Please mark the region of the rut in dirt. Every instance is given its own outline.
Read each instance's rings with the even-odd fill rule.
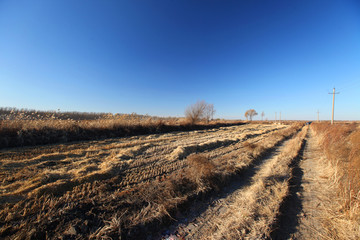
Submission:
[[[302,184],[304,173],[300,166],[300,162],[304,156],[304,152],[308,145],[308,134],[306,135],[303,146],[300,151],[298,157],[290,164],[291,172],[291,177],[289,181],[289,193],[284,199],[280,206],[279,211],[279,215],[275,224],[273,228],[274,230],[269,237],[272,239],[289,239],[293,233],[297,232],[297,227],[299,224],[299,220],[298,216],[302,213],[303,207],[301,196],[301,193],[303,190]]]

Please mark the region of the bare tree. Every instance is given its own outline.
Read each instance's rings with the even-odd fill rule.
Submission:
[[[259,114],[253,109],[250,109],[246,111],[245,116],[248,121],[249,118],[251,122],[253,118],[253,117]]]
[[[208,121],[213,120],[214,115],[216,111],[215,112],[214,105],[212,104],[207,104],[204,112],[204,117],[207,122],[210,122]]]
[[[188,121],[192,124],[198,123],[200,121],[204,119],[208,122],[212,119],[215,113],[215,110],[213,104],[209,104],[204,101],[199,101],[187,107],[185,111],[185,116]]]
[[[262,122],[265,115],[264,111],[262,111],[261,116]]]
[[[198,122],[202,119],[203,119],[205,110],[207,105],[205,101],[199,101],[187,107],[185,111],[185,116],[188,121],[192,124],[194,124]]]

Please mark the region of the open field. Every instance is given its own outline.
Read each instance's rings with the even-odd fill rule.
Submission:
[[[109,138],[135,136],[142,134],[147,134],[166,133],[174,131],[187,131],[203,129],[209,129],[223,126],[240,125],[245,123],[241,121],[222,120],[200,121],[190,124],[188,120],[184,118],[168,117],[157,117],[145,115],[129,114],[121,114],[89,113],[44,111],[8,109],[0,108],[0,149],[14,147],[32,146],[57,143],[63,143],[88,140],[100,140]]]
[[[249,124],[201,130],[136,136],[131,137],[33,147],[6,149],[0,153],[0,172],[2,180],[0,184],[0,237],[6,239],[163,239],[170,237],[181,239],[239,239],[249,237],[282,239],[292,236],[304,237],[310,231],[302,223],[318,225],[323,223],[311,219],[301,220],[301,213],[309,211],[306,202],[310,198],[308,193],[300,191],[302,174],[308,172],[309,164],[302,168],[301,162],[304,156],[310,156],[317,143],[314,132],[301,124],[286,125],[276,124]],[[294,200],[290,196],[305,196]],[[327,179],[323,184],[328,185]],[[286,221],[287,217],[293,221]]]

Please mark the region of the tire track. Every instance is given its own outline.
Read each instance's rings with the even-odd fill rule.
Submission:
[[[282,203],[279,211],[278,220],[274,226],[274,230],[271,234],[271,239],[334,239],[331,233],[334,229],[329,230],[330,226],[326,221],[323,222],[327,213],[329,206],[333,206],[333,200],[336,199],[336,193],[330,188],[331,184],[328,178],[328,172],[333,170],[331,166],[324,164],[327,160],[320,148],[315,138],[312,130],[310,130],[307,136],[306,143],[302,150],[301,157],[295,161],[292,171],[292,176],[290,180],[289,193]]]

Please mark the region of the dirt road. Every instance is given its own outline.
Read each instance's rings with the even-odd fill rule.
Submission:
[[[269,154],[256,162],[248,169],[232,181],[231,185],[223,189],[216,197],[203,201],[199,201],[188,211],[180,214],[177,223],[168,228],[168,232],[165,232],[166,236],[172,236],[185,239],[332,239],[324,218],[335,195],[329,177],[329,171],[333,171],[324,156],[312,131],[309,128],[303,136],[303,145],[299,147],[296,154],[291,154],[295,142],[299,142],[302,138],[287,140],[277,147]]]
[[[326,222],[328,213],[334,206],[334,199],[337,199],[333,185],[329,178],[334,170],[330,165],[319,146],[318,140],[314,135],[313,131],[310,129],[302,158],[299,165],[295,169],[295,177],[289,195],[285,200],[282,206],[279,226],[277,230],[272,236],[276,239],[332,239],[331,234],[329,231],[330,226]]]

